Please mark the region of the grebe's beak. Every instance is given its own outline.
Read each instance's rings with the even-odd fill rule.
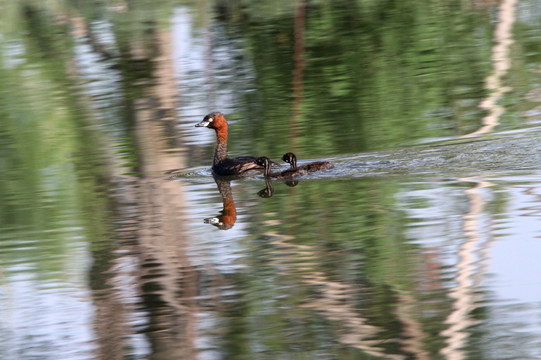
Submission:
[[[203,120],[199,123],[194,126],[196,127],[211,127],[212,123],[213,123],[214,117],[209,114],[210,115],[206,115]]]
[[[211,121],[209,121],[205,119],[199,123],[194,126],[197,127],[209,127],[209,126],[211,123]]]

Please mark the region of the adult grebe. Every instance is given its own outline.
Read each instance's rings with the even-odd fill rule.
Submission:
[[[227,153],[228,127],[227,120],[221,112],[212,112],[205,116],[201,122],[195,125],[195,127],[205,127],[215,130],[217,138],[217,146],[215,151],[212,169],[215,174],[220,176],[241,175],[252,170],[263,170],[265,167],[256,163],[257,157],[253,156],[245,156],[232,158],[228,158]]]

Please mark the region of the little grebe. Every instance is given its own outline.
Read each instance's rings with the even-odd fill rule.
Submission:
[[[264,176],[268,178],[270,177],[278,179],[289,179],[293,177],[306,175],[309,172],[305,169],[289,169],[276,173],[271,173],[271,160],[266,157],[259,157],[256,161],[258,164],[264,166]]]
[[[291,165],[291,169],[299,169],[304,170],[308,172],[312,172],[324,169],[329,169],[335,166],[332,162],[324,161],[314,162],[297,167],[297,162],[296,155],[291,152],[283,154],[282,159],[283,161],[288,163]]]
[[[223,114],[219,112],[212,112],[205,116],[201,122],[195,125],[195,127],[205,127],[215,130],[217,138],[217,146],[215,152],[212,168],[213,172],[219,176],[240,175],[252,170],[264,170],[263,166],[256,163],[257,157],[251,156],[247,156],[232,158],[227,158],[227,149],[228,127],[227,121]]]

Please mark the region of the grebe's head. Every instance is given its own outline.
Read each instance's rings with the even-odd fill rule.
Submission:
[[[269,177],[270,176],[271,168],[271,160],[267,157],[263,156],[256,159],[256,164],[258,164],[260,166],[264,167],[264,175],[265,177]]]
[[[292,167],[294,170],[296,167],[296,156],[292,152],[288,152],[283,155],[281,159],[285,162],[289,163]]]
[[[263,157],[258,157],[256,160],[256,164],[260,165],[261,166],[265,167],[269,165],[270,165],[270,159],[268,157],[262,156]]]
[[[195,125],[195,127],[207,127],[213,129],[217,129],[227,125],[227,122],[224,116],[221,112],[214,112],[207,114],[201,122]]]

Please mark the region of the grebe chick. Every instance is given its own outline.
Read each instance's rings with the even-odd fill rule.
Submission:
[[[287,179],[298,176],[302,176],[308,174],[308,171],[305,169],[289,169],[279,172],[275,173],[271,173],[271,167],[272,161],[267,157],[260,157],[255,161],[264,167],[264,176],[268,178],[270,177],[278,179]]]
[[[231,158],[227,158],[228,123],[222,112],[213,112],[208,114],[207,114],[201,122],[195,125],[195,127],[205,127],[215,130],[217,138],[217,145],[214,156],[212,169],[215,174],[221,176],[240,175],[253,170],[264,170],[263,166],[256,163],[257,157],[253,156],[246,156]]]
[[[291,152],[283,154],[282,159],[283,161],[288,163],[291,165],[291,169],[302,169],[308,172],[313,172],[324,169],[329,169],[335,166],[332,162],[324,161],[314,162],[297,167],[297,160],[295,154]]]

